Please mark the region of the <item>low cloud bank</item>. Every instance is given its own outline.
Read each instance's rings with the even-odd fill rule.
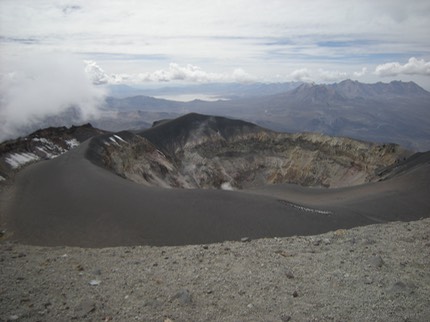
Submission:
[[[12,138],[25,134],[42,123],[46,126],[51,125],[42,122],[48,118],[53,118],[66,114],[76,122],[84,122],[91,118],[97,117],[104,98],[104,93],[102,89],[97,87],[84,70],[84,66],[81,60],[71,55],[59,53],[29,53],[10,58],[0,66],[0,142]]]
[[[85,60],[86,65],[85,69],[94,84],[106,84],[131,83],[161,82],[181,81],[199,83],[222,82],[252,82],[257,79],[240,68],[236,68],[230,74],[208,72],[195,65],[190,64],[183,66],[176,63],[170,63],[168,69],[162,69],[150,72],[135,74],[107,74],[95,61]]]
[[[419,75],[430,76],[430,62],[427,62],[423,59],[418,59],[412,56],[408,61],[408,62],[403,65],[398,62],[392,62],[383,64],[377,66],[375,70],[375,74],[379,76],[385,76],[390,77],[388,76],[409,75]]]

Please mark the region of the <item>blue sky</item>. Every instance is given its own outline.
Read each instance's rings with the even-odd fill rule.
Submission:
[[[8,73],[19,67],[20,60],[30,60],[33,52],[47,56],[53,53],[73,54],[78,59],[90,61],[93,68],[87,68],[87,73],[104,74],[104,81],[120,83],[236,81],[295,81],[336,82],[348,77],[365,82],[388,81],[394,79],[413,80],[430,90],[430,36],[430,2],[426,0],[398,1],[373,0],[351,1],[340,0],[308,1],[253,0],[205,1],[198,0],[173,1],[151,0],[139,1],[15,0],[1,0],[0,5],[0,24],[1,72]],[[377,68],[385,64],[386,73],[379,73]]]

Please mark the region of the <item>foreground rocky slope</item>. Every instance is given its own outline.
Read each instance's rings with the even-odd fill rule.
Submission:
[[[430,219],[407,223],[391,223],[338,231],[316,236],[264,239],[247,242],[226,242],[217,244],[175,247],[129,247],[94,249],[59,247],[52,248],[0,243],[0,321],[176,321],[394,321],[427,321],[430,314],[429,300],[430,296]]]
[[[121,176],[149,186],[192,188],[242,189],[267,184],[292,183],[308,186],[338,187],[355,185],[378,180],[381,170],[405,159],[411,153],[393,144],[374,144],[345,138],[331,137],[313,133],[291,134],[273,132],[246,122],[219,117],[202,115],[193,113],[173,120],[168,120],[155,124],[152,128],[136,134],[125,132],[93,140],[90,153],[93,161],[110,169]]]

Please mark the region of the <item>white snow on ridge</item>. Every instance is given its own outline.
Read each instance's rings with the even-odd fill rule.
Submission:
[[[32,141],[42,143],[42,146],[37,146],[36,149],[45,154],[45,158],[52,159],[66,152],[67,152],[67,150],[55,144],[51,141],[45,138],[33,138]]]
[[[221,189],[224,190],[233,191],[234,189],[232,185],[228,182],[225,182],[221,184]]]
[[[40,142],[48,145],[52,145],[53,143],[47,139],[45,138],[33,138],[32,141],[36,142]]]
[[[13,154],[9,154],[9,155],[5,160],[11,167],[15,169],[20,167],[30,162],[35,161],[40,159],[38,156],[32,153],[11,153]]]
[[[67,146],[66,148],[56,144],[52,141],[48,139],[36,137],[31,139],[32,141],[37,143],[32,144],[32,152],[20,152],[10,153],[4,158],[5,162],[9,164],[13,169],[19,168],[31,162],[36,161],[43,159],[53,159],[65,153],[69,150],[81,144],[75,138],[68,140],[63,140]]]
[[[59,151],[54,151],[54,153],[52,153],[46,150],[45,148],[41,147],[37,147],[35,148],[46,155],[44,157],[48,159],[53,159],[66,152],[64,149],[62,149]]]
[[[125,143],[128,143],[126,141],[119,136],[117,135],[113,135],[115,138]]]
[[[0,181],[5,181],[6,179],[2,176],[0,174]]]
[[[119,136],[114,134],[113,136],[109,137],[109,140],[115,144],[118,145],[120,145],[121,142],[125,143],[129,143],[123,139]],[[107,144],[106,142],[105,144]]]
[[[70,140],[65,140],[65,142],[68,146],[70,150],[71,149],[80,145],[80,144],[76,139],[72,139]]]
[[[110,141],[111,141],[116,144],[119,145],[119,144],[115,139],[114,137],[109,137]]]

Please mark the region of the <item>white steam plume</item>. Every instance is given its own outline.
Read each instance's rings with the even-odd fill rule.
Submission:
[[[30,129],[32,130],[48,117],[53,117],[73,110],[74,121],[82,122],[97,116],[104,97],[104,91],[93,84],[85,72],[83,62],[72,55],[59,53],[29,53],[9,58],[0,65],[0,142],[6,139],[13,138],[23,134]]]

